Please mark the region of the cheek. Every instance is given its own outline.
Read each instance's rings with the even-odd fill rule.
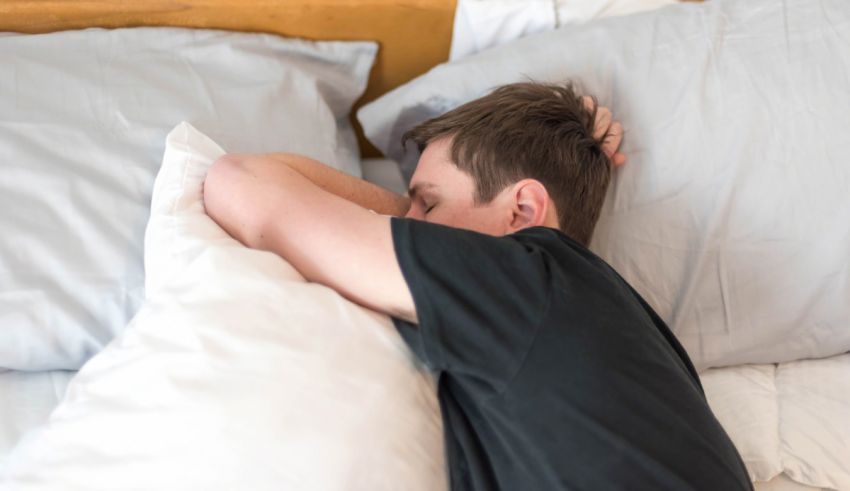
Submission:
[[[443,201],[430,213],[426,216],[424,216],[424,220],[434,223],[460,228],[469,228],[468,224],[474,220],[468,207],[461,203]]]
[[[476,223],[476,230],[480,232],[492,235],[502,235],[503,231],[501,227],[501,223],[495,210],[485,209],[481,208],[479,213],[475,215]]]
[[[456,213],[453,217],[453,226],[467,229],[482,233],[493,235],[500,235],[498,217],[494,210],[483,207],[474,207],[470,206],[461,209],[457,209]]]

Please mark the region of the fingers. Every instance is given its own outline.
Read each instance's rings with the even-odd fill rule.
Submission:
[[[591,96],[582,96],[582,101],[588,112],[593,113],[594,109],[596,110],[593,133],[593,138],[597,140],[602,140],[612,121],[612,115],[610,110],[606,107],[596,105]]]
[[[618,121],[613,120],[612,112],[607,107],[595,105],[591,96],[582,96],[582,102],[588,111],[593,112],[596,108],[596,114],[594,122],[593,138],[601,142],[601,148],[605,154],[610,160],[615,167],[623,165],[627,160],[625,154],[618,152],[620,146],[623,138],[623,129],[622,124]]]
[[[590,113],[592,113],[595,107],[595,105],[592,97],[586,95],[581,97],[582,102],[586,110]]]
[[[626,163],[627,159],[626,155],[618,152],[611,158],[611,161],[615,168],[621,166]]]
[[[607,129],[607,134],[604,134],[602,141],[601,147],[603,151],[608,157],[613,159],[613,157],[619,148],[623,137],[623,129],[621,123],[615,120]]]
[[[597,107],[596,118],[594,123],[593,138],[601,141],[606,135],[612,123],[612,113],[608,108],[601,106]]]

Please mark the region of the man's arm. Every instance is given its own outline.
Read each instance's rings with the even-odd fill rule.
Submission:
[[[227,232],[248,247],[271,251],[285,258],[308,280],[326,285],[358,304],[415,323],[417,319],[412,297],[397,262],[392,239],[389,217],[381,214],[403,215],[409,206],[407,199],[366,182],[329,169],[311,165],[313,161],[277,154],[273,155],[225,155],[210,168],[204,184],[204,202],[208,215]]]
[[[207,213],[229,234],[249,247],[271,251],[285,258],[308,280],[329,286],[356,303],[414,323],[418,323],[411,294],[397,262],[388,217],[382,215],[404,216],[410,207],[409,199],[306,158],[290,154],[226,155],[211,167],[204,186],[204,200]],[[617,152],[622,136],[622,126],[612,121],[607,108],[598,107],[594,137],[603,143],[602,148],[616,166],[625,162],[625,156]]]
[[[355,177],[310,158],[300,155],[285,153],[265,154],[264,157],[289,166],[321,188],[333,194],[383,215],[398,216],[404,216],[410,207],[410,200],[405,196],[400,195],[369,182]],[[241,159],[247,156],[236,156]]]

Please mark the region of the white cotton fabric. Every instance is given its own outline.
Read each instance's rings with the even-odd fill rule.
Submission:
[[[534,33],[556,28],[556,14],[553,0],[457,0],[449,59],[454,60],[470,55],[494,46]]]
[[[738,449],[752,480],[761,482],[755,488],[773,491],[797,489],[802,486],[828,490],[850,490],[850,353],[822,359],[801,360],[777,364],[744,365],[710,369],[699,373],[711,409]]]
[[[453,33],[449,59],[455,60],[504,43],[535,33],[553,29],[564,25],[582,23],[597,18],[628,14],[650,10],[677,2],[675,0],[458,0],[454,18]]]
[[[850,490],[850,353],[821,360],[802,360],[778,365],[776,377],[780,415],[779,433],[783,464],[786,474],[798,481],[826,488],[840,490]]]
[[[387,317],[353,304],[331,289],[305,281],[286,261],[273,253],[248,249],[232,238],[204,213],[201,184],[211,163],[224,151],[185,122],[169,133],[165,157],[154,187],[151,217],[145,237],[146,301],[125,331],[83,367],[69,385],[66,398],[52,414],[45,427],[28,435],[10,456],[0,489],[9,491],[216,490],[438,490],[447,489],[441,425],[433,378],[418,369],[414,358]]]
[[[785,474],[780,474],[769,481],[757,481],[753,483],[754,491],[838,491],[825,488],[807,486],[791,479]]]
[[[590,248],[615,268],[663,318],[683,344],[697,369],[751,363],[771,363],[836,355],[850,350],[850,165],[850,140],[845,135],[850,119],[850,3],[843,0],[732,1],[719,0],[697,4],[679,4],[636,15],[609,18],[531,36],[436,68],[362,108],[358,115],[369,139],[388,156],[399,161],[408,180],[418,159],[417,151],[401,149],[400,136],[410,127],[506,83],[528,80],[559,82],[572,79],[610,108],[626,129],[622,149],[630,162],[616,171]]]
[[[553,0],[555,8],[557,26],[587,22],[594,19],[644,12],[677,3],[677,0]]]
[[[5,371],[0,373],[0,475],[3,474],[7,457],[12,450],[25,435],[46,422],[50,414],[64,396],[67,385],[75,372],[71,371],[55,371],[33,372]]]
[[[377,47],[373,42],[311,42],[261,34],[170,28],[135,28],[111,30],[93,29],[36,35],[0,36],[0,231],[0,367],[22,370],[77,369],[121,331],[140,306],[144,295],[142,244],[153,182],[162,155],[164,138],[177,122],[187,120],[208,132],[234,152],[288,151],[305,154],[358,176],[360,171],[356,140],[348,120],[351,106],[364,90]]]
[[[775,375],[776,366],[772,364],[746,365],[706,370],[699,375],[709,404],[714,414],[726,431],[744,462],[752,481],[768,481],[783,471],[780,453],[778,426],[779,419]]]

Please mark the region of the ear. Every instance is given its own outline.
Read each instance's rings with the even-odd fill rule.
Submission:
[[[534,179],[523,179],[512,186],[510,197],[512,211],[507,233],[512,233],[522,229],[535,226],[546,225],[549,217],[553,210],[550,210],[550,201],[548,193],[543,184]]]

